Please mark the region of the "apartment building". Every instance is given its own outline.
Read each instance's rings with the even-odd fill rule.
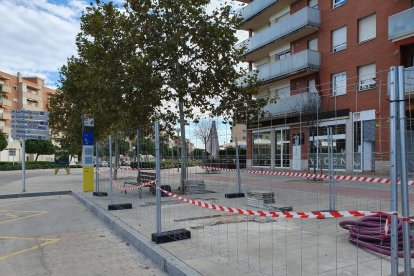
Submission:
[[[20,142],[11,138],[11,110],[23,109],[35,111],[47,111],[49,104],[49,99],[56,91],[45,86],[44,79],[37,77],[24,77],[18,72],[16,76],[0,71],[0,88],[1,92],[0,103],[0,131],[6,135],[8,142],[8,149],[6,150],[0,152],[0,161],[20,161],[20,151],[21,149]],[[15,156],[12,156],[12,152],[15,152]],[[7,150],[12,149],[11,151]]]
[[[261,85],[259,98],[266,98],[270,101],[263,109],[265,116],[257,118],[247,126],[247,166],[269,169],[281,169],[298,170],[313,169],[318,170],[327,168],[328,129],[332,130],[335,169],[339,171],[358,172],[367,171],[386,172],[389,168],[389,105],[387,93],[388,71],[390,67],[396,65],[413,66],[414,24],[413,0],[390,1],[376,0],[359,1],[355,0],[257,0],[251,1],[243,0],[247,5],[240,11],[243,19],[239,29],[249,32],[249,38],[237,46],[245,48],[244,61],[248,63],[250,71],[257,72]]]

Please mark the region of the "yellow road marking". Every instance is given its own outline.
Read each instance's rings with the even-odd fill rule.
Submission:
[[[8,211],[0,210],[0,212],[8,212],[5,214],[9,216],[13,215],[9,212],[20,213],[35,213],[33,214],[28,215],[21,217],[19,217],[3,221],[0,221],[0,225],[3,224],[15,221],[32,217],[43,215],[49,213],[46,211]]]
[[[42,198],[38,199],[26,200],[24,202],[23,200],[16,202],[8,203],[4,204],[0,204],[0,206],[4,206],[13,205],[27,203],[43,200],[47,200],[45,199],[47,198]],[[50,199],[51,198],[49,198],[46,199]]]
[[[32,251],[51,244],[55,243],[61,239],[59,239],[53,238],[55,239],[47,238],[32,238],[22,237],[4,236],[0,236],[0,239],[6,239],[25,240],[35,240],[33,241],[39,240],[41,240],[46,241],[38,245],[25,249],[19,250],[3,256],[0,256],[0,261],[4,260],[11,257]]]

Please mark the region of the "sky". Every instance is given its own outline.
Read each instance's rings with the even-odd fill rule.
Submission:
[[[52,88],[56,88],[59,76],[58,71],[61,66],[65,64],[68,57],[76,54],[75,36],[80,31],[79,24],[79,20],[82,12],[91,0],[0,0],[0,28],[1,32],[0,47],[0,70],[15,75],[20,72],[25,76],[40,76],[46,80],[46,85]],[[209,9],[212,9],[226,0],[212,0]],[[118,5],[123,2],[122,0],[111,0]]]
[[[19,72],[26,76],[38,76],[45,79],[46,86],[56,89],[59,76],[59,68],[64,65],[69,57],[76,54],[75,38],[80,29],[80,16],[85,9],[92,0],[0,0],[0,70],[15,75]],[[229,142],[230,136],[228,125],[217,124],[221,144]],[[230,1],[237,10],[241,7],[236,1],[226,0],[212,0],[207,10],[212,10],[222,3]],[[246,33],[238,32],[238,38],[246,39]],[[116,4],[122,4],[124,0],[111,0]]]

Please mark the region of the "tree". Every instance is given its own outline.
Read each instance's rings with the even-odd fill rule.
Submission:
[[[97,0],[95,4],[91,4],[81,18],[81,31],[77,37],[78,56],[70,58],[67,64],[61,68],[60,92],[52,102],[51,126],[56,134],[61,134],[62,143],[74,147],[80,145],[80,116],[84,113],[95,118],[96,139],[101,139],[110,133],[126,128],[130,129],[148,123],[154,119],[162,119],[164,126],[174,127],[179,120],[182,140],[181,161],[184,169],[187,155],[185,129],[186,120],[191,120],[203,113],[218,114],[230,118],[234,109],[252,98],[257,92],[257,84],[255,76],[248,75],[241,81],[246,72],[243,68],[237,68],[245,49],[233,47],[237,43],[236,31],[241,18],[231,13],[231,7],[225,4],[208,14],[206,8],[211,0],[125,0],[122,12],[111,2],[107,3]],[[182,169],[181,184],[183,188],[186,170]]]
[[[207,143],[210,137],[212,124],[211,120],[202,120],[197,124],[194,135],[201,140],[204,146],[203,156],[203,160],[205,160],[206,159]]]
[[[35,162],[36,161],[37,161],[39,155],[48,155],[53,154],[55,149],[54,146],[51,141],[37,140],[27,140],[26,143],[26,153],[32,154],[36,154]]]
[[[319,160],[319,149],[316,145],[315,140],[315,135],[316,131],[320,124],[321,120],[323,120],[325,115],[322,111],[320,97],[318,93],[309,93],[304,95],[309,95],[309,98],[304,98],[307,99],[303,101],[300,110],[301,121],[303,121],[308,127],[309,137],[312,137],[312,144],[309,140],[308,145],[308,159],[310,159],[310,155],[312,152],[316,152],[316,159]],[[313,168],[313,172],[315,175],[317,166],[321,164],[315,160],[314,160]]]
[[[71,57],[60,70],[58,93],[51,99],[50,122],[51,128],[64,149],[68,149],[72,154],[81,154],[81,134],[82,126],[81,118],[82,114],[87,114],[95,119],[95,140],[105,140],[109,134],[126,128],[130,129],[148,123],[160,105],[158,74],[153,70],[151,61],[143,54],[138,54],[136,44],[133,39],[141,39],[145,32],[134,30],[125,14],[121,13],[113,3],[104,4],[97,0],[95,4],[91,4],[81,18],[81,30],[77,37],[77,57]],[[131,39],[131,32],[136,32]]]
[[[0,133],[0,151],[2,151],[6,149],[8,145],[8,143],[5,135],[1,132]]]
[[[181,130],[182,160],[181,188],[184,188],[186,156],[187,156],[185,131],[186,119],[193,119],[199,115],[205,113],[229,115],[240,100],[245,100],[258,91],[248,86],[243,86],[238,81],[246,72],[241,68],[237,69],[237,65],[241,59],[244,49],[238,49],[234,47],[237,41],[236,33],[237,27],[241,19],[231,13],[231,6],[224,4],[210,14],[205,9],[211,0],[184,0],[180,1],[164,0],[157,1],[139,0],[127,0],[125,8],[132,25],[138,29],[151,30],[140,47],[145,52],[156,53],[155,66],[162,76],[162,99],[165,104],[170,105],[161,116],[167,123],[175,124],[179,120]],[[250,76],[244,81],[249,82]]]

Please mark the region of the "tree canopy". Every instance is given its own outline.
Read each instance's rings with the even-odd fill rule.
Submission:
[[[28,140],[24,143],[26,143],[26,153],[32,154],[36,154],[35,162],[36,161],[37,161],[39,155],[50,155],[54,153],[55,148],[51,141],[37,140]]]
[[[6,149],[8,145],[8,143],[5,135],[1,132],[0,133],[0,151],[2,151]]]
[[[52,109],[50,115],[51,127],[56,134],[60,134],[62,146],[80,152],[81,130],[81,114],[87,114],[95,118],[95,129],[97,139],[102,139],[109,133],[128,128],[132,128],[147,124],[157,118],[162,120],[164,126],[174,126],[180,118],[182,132],[184,132],[184,118],[193,119],[205,113],[230,118],[235,109],[250,100],[257,91],[257,84],[254,76],[245,78],[243,86],[239,81],[246,72],[238,66],[244,49],[234,47],[237,41],[236,30],[241,18],[233,14],[230,6],[224,4],[209,14],[206,9],[211,0],[125,0],[122,10],[111,2],[107,3],[96,0],[81,17],[80,32],[77,37],[78,56],[70,58],[60,71],[59,92],[51,102]],[[185,140],[185,132],[180,135]]]

